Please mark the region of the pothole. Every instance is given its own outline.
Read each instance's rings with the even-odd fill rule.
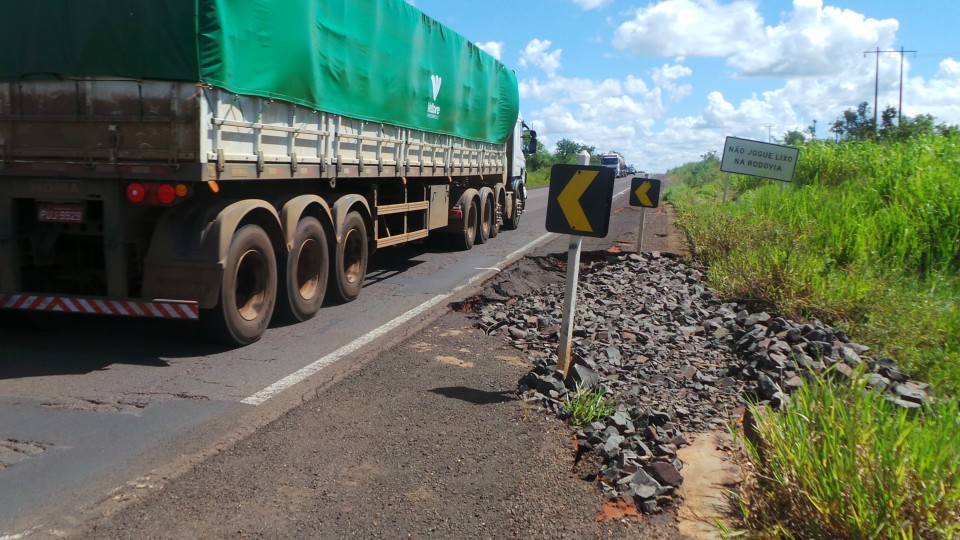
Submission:
[[[0,440],[0,469],[6,468],[23,461],[31,457],[41,454],[49,448],[53,446],[52,444],[32,441],[28,441],[13,439]]]

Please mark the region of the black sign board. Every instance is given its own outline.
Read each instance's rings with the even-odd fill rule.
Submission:
[[[646,178],[634,177],[631,182],[629,198],[629,205],[650,208],[654,208],[658,207],[659,203],[661,184],[660,180]]]
[[[614,184],[614,170],[608,167],[571,165],[554,165],[551,170],[546,220],[546,229],[551,232],[592,237],[605,237],[608,232]]]

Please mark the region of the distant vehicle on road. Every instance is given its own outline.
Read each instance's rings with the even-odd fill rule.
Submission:
[[[634,166],[630,165],[626,167],[626,174],[636,174],[637,172]]]
[[[624,157],[620,153],[613,151],[601,155],[601,165],[610,168],[614,171],[615,178],[619,178],[626,175],[626,166]]]

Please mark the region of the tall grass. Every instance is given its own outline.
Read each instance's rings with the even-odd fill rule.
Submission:
[[[798,317],[816,317],[846,329],[881,354],[894,356],[920,377],[931,381],[941,392],[956,393],[960,388],[960,265],[960,137],[931,136],[900,143],[846,143],[812,142],[801,149],[794,184],[783,190],[769,181],[736,177],[734,201],[721,205],[713,195],[717,188],[685,186],[670,192],[696,256],[708,266],[713,284],[728,297],[756,302]]]
[[[757,420],[757,436],[744,440],[752,465],[761,473],[744,501],[750,526],[774,536],[833,539],[883,538],[956,538],[960,533],[960,427],[960,407],[955,400],[926,408],[920,413],[910,413],[889,403],[880,395],[866,390],[864,384],[833,386],[823,383],[803,387],[792,395],[792,401],[784,415],[759,406],[750,408]]]
[[[695,257],[708,267],[710,280],[723,296],[775,309],[795,317],[815,317],[846,330],[856,340],[872,347],[874,354],[892,357],[916,377],[930,382],[944,401],[912,417],[861,386],[839,388],[823,384],[806,387],[795,394],[785,415],[754,408],[758,430],[756,445],[748,445],[759,482],[744,492],[744,519],[762,536],[806,538],[960,538],[960,408],[956,397],[960,385],[960,136],[934,136],[895,143],[851,142],[846,143],[812,142],[801,149],[794,183],[785,189],[758,178],[734,177],[732,201],[720,204],[718,183],[691,182],[672,189],[667,196],[675,205]]]
[[[528,171],[526,183],[527,187],[533,187],[549,185],[550,175],[550,168],[546,167],[536,171]]]
[[[778,212],[787,220],[810,219],[819,224],[822,237],[816,239],[818,246],[831,251],[841,262],[864,258],[885,269],[920,274],[960,270],[960,137],[933,136],[902,142],[881,144],[863,143],[838,144],[814,142],[803,148],[796,175],[798,188],[786,198],[775,190],[765,189],[756,191],[756,209],[764,213]]]

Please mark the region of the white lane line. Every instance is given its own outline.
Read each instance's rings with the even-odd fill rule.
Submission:
[[[495,273],[493,268],[474,276],[448,293],[436,296],[423,303],[368,334],[364,335],[326,355],[241,401],[241,403],[257,406],[263,403],[283,391],[295,385],[339,360],[343,357],[356,351],[451,297],[459,291],[482,279],[486,278]],[[510,264],[529,250],[557,234],[548,232],[506,256],[498,266],[502,267]]]

